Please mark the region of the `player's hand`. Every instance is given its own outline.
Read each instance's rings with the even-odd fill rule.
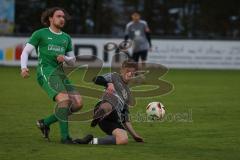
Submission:
[[[21,69],[21,76],[24,78],[28,78],[29,76],[29,69],[28,68],[25,68]]]
[[[58,57],[57,55],[57,60],[59,63],[63,63],[65,60],[64,61],[64,56],[63,55],[59,55]]]
[[[144,142],[143,138],[138,135],[136,135],[133,137],[136,142]]]
[[[115,89],[113,83],[108,83],[107,92],[111,94],[115,91]]]

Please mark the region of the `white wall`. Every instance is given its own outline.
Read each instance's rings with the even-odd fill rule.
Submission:
[[[148,62],[159,63],[166,66],[170,68],[183,68],[216,69],[240,69],[240,41],[227,41],[193,40],[153,40],[153,45],[152,52],[149,52],[148,58]],[[96,56],[104,61],[104,66],[110,66],[113,53],[104,53],[103,48],[104,44],[108,42],[114,42],[118,43],[121,42],[121,39],[112,39],[108,38],[104,39],[100,38],[73,38],[73,45],[75,49],[75,53],[78,55],[93,55],[95,50]],[[0,65],[19,65],[20,63],[18,58],[19,56],[19,52],[26,42],[28,38],[0,37]],[[32,54],[28,64],[33,65],[37,64],[36,58],[36,54]],[[105,59],[107,55],[108,59]]]

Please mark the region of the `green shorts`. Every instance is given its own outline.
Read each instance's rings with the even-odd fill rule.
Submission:
[[[50,98],[54,101],[55,101],[55,97],[60,93],[64,92],[68,93],[72,92],[76,92],[76,90],[74,86],[71,83],[67,77],[64,73],[60,71],[52,73],[53,72],[47,72],[49,71],[44,72],[43,70],[37,72],[37,79],[38,83],[43,90],[48,94],[49,98]]]

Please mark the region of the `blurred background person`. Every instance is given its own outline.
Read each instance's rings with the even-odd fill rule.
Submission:
[[[133,46],[132,57],[134,61],[138,63],[139,61],[140,58],[141,60],[141,66],[143,69],[146,59],[147,61],[147,56],[149,49],[150,51],[152,46],[151,41],[150,30],[148,25],[146,21],[142,20],[141,21],[141,17],[140,13],[136,12],[133,12],[131,16],[132,20],[126,26],[125,32],[125,36],[124,38],[126,42],[129,38],[130,39],[133,41]],[[138,68],[140,67],[138,64]]]

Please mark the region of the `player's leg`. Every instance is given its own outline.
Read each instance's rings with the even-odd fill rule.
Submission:
[[[133,52],[132,58],[137,64],[136,72],[137,70],[138,72],[139,66],[139,52]],[[132,82],[139,83],[139,79],[134,79],[134,81]],[[134,75],[137,76],[138,76],[138,74]]]
[[[71,113],[76,112],[83,108],[83,101],[81,95],[77,92],[73,92],[75,93],[69,93],[69,97],[72,103],[71,107],[70,105],[70,111],[73,112]]]
[[[68,124],[68,115],[72,113],[73,112],[69,109],[73,106],[72,110],[75,111],[79,110],[82,106],[82,100],[80,95],[78,94],[74,94],[74,96],[69,96],[68,92],[72,92],[71,93],[75,90],[73,86],[72,87],[67,77],[62,74],[53,74],[48,77],[50,78],[47,78],[41,74],[38,74],[38,81],[43,90],[46,92],[51,99],[57,102],[57,104],[55,108],[55,113],[49,116],[42,120],[40,120],[36,123],[41,130],[45,138],[48,138],[48,135],[50,130],[49,126],[54,123],[58,121],[59,121],[60,130],[61,136],[61,141],[64,143],[71,143],[69,144],[76,143],[85,144],[92,140],[92,135],[88,135],[82,139],[71,140],[71,139],[69,135]]]
[[[120,145],[121,144],[128,144],[128,136],[126,130],[119,128],[115,128],[117,129],[113,130],[112,134],[116,139],[116,144]]]
[[[52,124],[58,121],[58,120],[54,113],[49,116],[43,119],[37,121],[37,126],[41,131],[43,135],[43,137],[48,139],[49,141],[50,125]],[[57,92],[51,89],[48,83],[47,79],[42,73],[38,72],[37,75],[37,81],[40,86],[48,95],[52,100],[55,100],[55,96],[57,95]]]
[[[140,56],[139,52],[133,52],[132,58],[137,64],[139,61]]]
[[[71,102],[69,97],[68,94],[64,93],[59,93],[55,98],[57,105],[55,109],[55,115],[59,122],[60,131],[61,139],[62,142],[68,141],[70,139],[68,125],[68,116],[70,111],[69,110],[69,106],[71,106]]]
[[[50,115],[47,117],[46,117],[43,119],[37,121],[37,125],[38,127],[41,131],[43,135],[43,137],[48,139],[49,141],[50,126],[51,125],[58,121],[58,118],[57,118],[55,113],[54,113]]]
[[[49,136],[50,129],[50,125],[58,121],[59,121],[60,130],[61,136],[61,140],[64,142],[70,143],[73,141],[69,140],[70,138],[68,128],[68,115],[72,112],[69,110],[70,106],[74,106],[72,110],[76,110],[82,106],[82,101],[80,95],[76,96],[74,96],[73,101],[71,99],[68,94],[66,90],[66,84],[67,84],[71,83],[64,76],[52,75],[48,77],[50,78],[45,78],[42,74],[38,74],[38,82],[41,87],[48,95],[52,100],[57,102],[57,104],[55,108],[55,113],[54,113],[47,117],[41,120],[38,120],[37,123],[38,128],[41,130],[45,138],[48,138]],[[63,82],[64,79],[64,84]]]
[[[105,117],[111,113],[113,108],[112,105],[108,102],[101,102],[97,104],[94,110],[94,114],[93,119],[91,123],[91,126],[94,127],[98,124],[98,122],[102,120]]]
[[[118,117],[117,112],[113,110],[110,114],[100,121],[99,122],[98,124],[101,130],[107,134],[107,136],[100,138],[94,138],[92,142],[92,144],[100,144],[105,145],[110,144],[114,145],[115,144],[127,144],[128,142],[128,138],[127,133],[124,129],[122,125],[117,121]]]
[[[57,106],[55,108],[55,115],[57,118],[59,122],[60,131],[61,135],[61,141],[64,143],[69,141],[71,142],[69,134],[68,123],[68,117],[71,113],[79,110],[82,106],[82,100],[80,95],[79,94],[71,84],[67,77],[64,74],[56,75],[53,74],[50,78],[49,80],[51,89],[58,93],[54,96],[54,100],[57,102]]]
[[[73,144],[71,143],[80,144],[87,144],[92,140],[93,136],[91,135],[87,135],[83,138],[82,139],[78,139],[72,140],[69,134],[68,123],[68,117],[72,112],[70,107],[72,106],[76,107],[73,109],[78,110],[81,108],[82,104],[80,97],[80,95],[71,95],[71,96],[65,93],[59,93],[56,97],[57,106],[55,110],[55,114],[59,121],[60,130],[61,136],[61,142],[67,144]]]
[[[141,59],[141,67],[142,69],[146,67],[145,66],[147,58],[148,51],[146,50],[142,50],[144,51],[141,51],[139,55]]]
[[[71,99],[72,105],[70,106],[70,110],[72,113],[75,112],[79,111],[83,106],[83,100],[81,96],[77,90],[71,83],[69,79],[65,76],[63,76],[64,81],[63,82],[64,90],[66,90],[68,94],[70,101]]]
[[[65,89],[65,87],[63,83],[62,84],[62,79],[60,76],[56,76],[55,74],[48,76],[49,75],[45,75],[41,72],[38,72],[37,75],[37,80],[40,86],[48,95],[48,97],[54,101],[56,101],[56,97],[61,91]],[[49,131],[47,132],[43,132],[45,130],[49,130],[50,125],[58,121],[57,116],[56,118],[55,113],[54,113],[49,116],[41,120],[39,120],[37,121],[37,125],[42,131],[44,135],[45,138],[48,138]]]
[[[92,144],[109,145],[115,145],[128,144],[128,137],[127,133],[117,122],[113,122],[105,120],[104,120],[99,123],[99,127],[107,134],[107,136],[99,138],[93,138],[92,143]]]
[[[99,138],[93,138],[92,142],[90,144],[106,145],[116,145],[116,137],[112,135],[107,135],[107,136]]]
[[[139,83],[143,83],[145,82],[145,78],[144,74],[139,73],[142,71],[140,70],[144,70],[146,66],[147,55],[148,51],[147,50],[143,50],[138,52],[139,58],[141,61],[142,62],[138,63],[138,71],[141,71],[135,75],[139,77],[135,80],[135,82]]]
[[[83,138],[82,139],[78,139],[72,140],[70,137],[68,127],[68,116],[72,114],[73,112],[77,112],[79,110],[83,107],[83,102],[82,98],[79,93],[71,83],[68,78],[64,75],[60,76],[62,77],[58,76],[62,79],[61,80],[58,86],[59,91],[63,90],[63,92],[60,92],[55,98],[55,99],[58,104],[56,112],[55,112],[59,119],[60,129],[61,135],[61,139],[62,143],[70,143],[70,144],[74,143],[81,144],[87,144],[92,140],[93,136],[91,135],[87,135]]]
[[[116,137],[111,133],[119,126],[116,123],[108,120],[103,119],[103,120],[100,121],[98,125],[99,125],[100,129],[108,135],[104,136],[106,137],[94,138],[93,137],[92,144],[107,145],[114,145],[118,144],[116,142]]]

